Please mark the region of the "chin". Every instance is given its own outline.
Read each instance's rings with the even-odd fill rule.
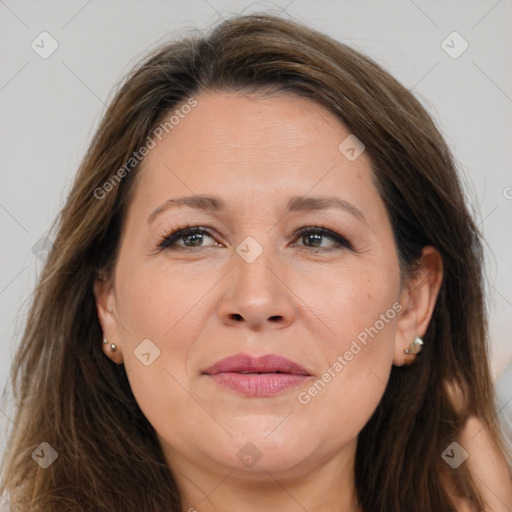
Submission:
[[[268,435],[269,429],[263,428],[259,431],[254,429],[243,435],[235,435],[220,453],[210,454],[211,459],[217,460],[220,465],[228,466],[231,471],[245,475],[249,474],[261,474],[261,480],[268,480],[268,473],[294,473],[301,464],[311,456],[310,450],[297,440],[304,439],[301,435],[293,435],[280,436],[275,433]]]

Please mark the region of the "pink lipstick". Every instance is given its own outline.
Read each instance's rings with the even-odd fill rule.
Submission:
[[[270,396],[305,383],[312,377],[305,369],[295,362],[275,354],[267,354],[259,357],[255,357],[245,354],[239,354],[221,360],[201,373],[207,375],[217,383],[222,386],[248,396],[259,397]]]

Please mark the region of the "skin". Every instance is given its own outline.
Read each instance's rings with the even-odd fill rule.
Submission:
[[[468,452],[467,465],[486,505],[485,512],[510,512],[512,508],[512,477],[506,459],[501,451],[497,449],[496,445],[485,426],[479,418],[471,416],[468,420],[457,442]],[[445,475],[445,486],[455,505],[457,512],[472,512],[474,508],[464,498],[456,488],[447,471]],[[460,411],[464,405],[464,395],[456,383],[446,383],[448,394],[456,410]]]
[[[350,133],[334,115],[309,100],[290,95],[258,97],[232,93],[200,93],[197,106],[146,156],[125,220],[120,251],[112,276],[95,284],[98,313],[105,337],[119,347],[113,353],[106,344],[105,353],[119,364],[124,363],[137,402],[156,431],[181,492],[185,511],[265,510],[296,511],[357,511],[351,500],[354,491],[353,468],[357,437],[382,397],[392,366],[411,363],[415,357],[404,354],[404,349],[427,329],[441,282],[442,268],[440,256],[432,247],[425,247],[418,275],[402,283],[392,230],[384,205],[372,181],[370,161],[365,153],[350,162],[337,148]],[[220,359],[241,352],[253,355],[275,353],[302,364],[312,376],[305,385],[268,397],[247,397],[221,387],[200,372]],[[395,303],[402,309],[335,376],[308,404],[299,403],[298,394],[308,389],[345,352],[360,333],[377,322]],[[289,196],[334,195],[356,206],[364,214],[365,222],[348,212],[334,209],[284,213]],[[196,194],[218,195],[226,202],[226,211],[213,213],[187,207],[164,210],[148,224],[148,216],[167,199]],[[180,238],[178,248],[157,250],[161,235],[186,225],[211,227],[212,235]],[[301,228],[320,224],[346,238],[354,248],[338,247],[331,238],[294,235]],[[264,251],[250,264],[235,251],[248,235],[254,238]],[[133,353],[144,339],[151,339],[161,354],[147,367]],[[262,457],[249,468],[236,455],[245,444],[252,443]]]

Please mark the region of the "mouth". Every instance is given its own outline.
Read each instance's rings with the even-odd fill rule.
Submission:
[[[258,357],[254,357],[244,354],[239,354],[221,360],[202,372],[219,385],[232,391],[248,396],[270,396],[303,384],[312,378],[311,374],[299,364],[281,356],[273,354],[268,354]]]

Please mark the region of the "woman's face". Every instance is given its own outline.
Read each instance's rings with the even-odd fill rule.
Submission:
[[[237,93],[203,93],[195,97],[197,103],[148,154],[141,169],[127,213],[112,285],[96,292],[104,335],[118,346],[116,361],[124,363],[136,401],[157,433],[171,467],[208,469],[242,474],[296,476],[331,463],[351,464],[358,434],[380,401],[397,351],[396,340],[401,320],[401,287],[397,252],[385,207],[372,181],[369,159],[344,126],[331,113],[311,101],[291,95],[258,98]],[[163,241],[173,231],[188,226],[206,228],[208,233],[194,232]],[[298,233],[300,229],[323,225],[332,235],[312,232]],[[195,198],[195,204],[176,201],[183,196]],[[200,196],[216,197],[215,201],[196,201]],[[218,361],[235,356],[232,360],[213,368]],[[295,367],[278,358],[294,361]]]

